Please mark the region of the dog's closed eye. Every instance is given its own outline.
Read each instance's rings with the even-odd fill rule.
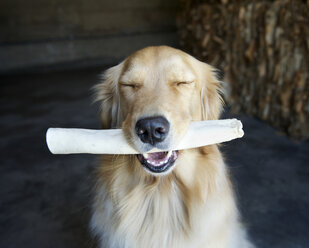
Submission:
[[[141,85],[136,83],[120,83],[120,86],[123,87],[132,88],[133,89],[137,89],[141,87]]]
[[[191,85],[195,82],[193,81],[178,81],[180,82],[175,82],[176,86],[178,86]]]

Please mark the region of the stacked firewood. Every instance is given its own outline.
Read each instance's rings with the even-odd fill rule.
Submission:
[[[217,1],[213,0],[193,0],[191,1],[183,1],[183,10],[178,19],[181,39],[181,44],[185,50],[202,60],[219,68],[225,72],[225,79],[228,83],[226,99],[234,111],[241,111],[258,117],[270,123],[280,130],[294,137],[303,138],[309,138],[309,1],[299,0],[254,1],[226,0]]]

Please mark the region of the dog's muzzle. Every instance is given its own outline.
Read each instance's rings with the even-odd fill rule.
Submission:
[[[143,118],[137,121],[135,127],[135,131],[140,141],[149,147],[162,149],[162,145],[166,142],[170,129],[170,123],[165,117],[161,116],[155,116],[151,117]],[[162,152],[148,153],[138,154],[137,158],[147,171],[154,173],[160,173],[168,171],[172,166],[178,157],[178,151],[171,151],[167,152]]]

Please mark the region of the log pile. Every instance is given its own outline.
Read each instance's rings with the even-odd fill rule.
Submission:
[[[178,24],[180,30],[181,44],[185,50],[202,60],[223,70],[226,76],[224,80],[228,82],[226,101],[231,105],[233,111],[240,111],[257,117],[270,123],[280,130],[293,137],[309,139],[309,1],[300,0],[252,1],[230,0],[192,0],[183,2],[183,10],[179,17]]]

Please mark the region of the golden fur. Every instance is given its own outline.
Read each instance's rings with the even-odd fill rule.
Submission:
[[[228,173],[217,145],[213,145],[200,148],[180,151],[172,171],[162,175],[154,175],[145,171],[135,155],[102,155],[101,163],[97,171],[97,180],[91,225],[92,231],[99,239],[100,247],[117,248],[192,248],[246,248],[253,247],[247,239],[246,234],[240,223],[231,185],[228,177]],[[133,54],[118,65],[107,70],[104,75],[103,82],[96,86],[97,100],[101,102],[101,119],[103,128],[122,128],[129,142],[142,153],[146,151],[144,145],[139,141],[134,132],[134,125],[139,118],[160,115],[166,117],[171,126],[171,137],[166,141],[166,145],[171,146],[177,143],[185,133],[190,122],[208,119],[218,119],[222,103],[219,92],[220,84],[216,77],[214,68],[195,59],[182,51],[168,47],[162,46],[145,48]]]

